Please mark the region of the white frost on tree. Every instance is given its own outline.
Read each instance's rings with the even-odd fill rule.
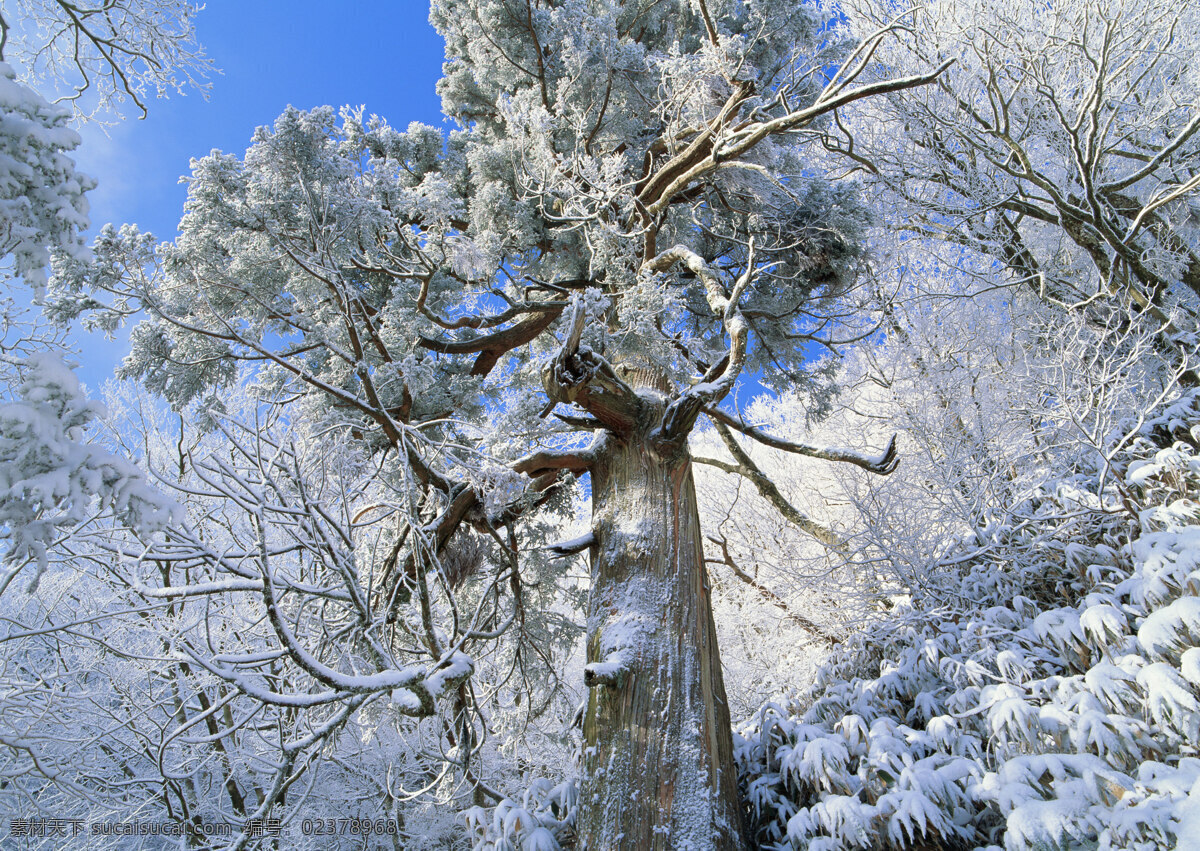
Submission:
[[[41,95],[17,81],[13,69],[0,61],[0,257],[12,256],[12,273],[41,291],[45,284],[51,253],[57,251],[81,261],[88,256],[81,234],[88,226],[86,192],[96,186],[92,178],[76,172],[69,153],[77,147],[81,137],[69,126],[70,112],[45,100]]]
[[[109,511],[144,535],[161,530],[179,510],[148,483],[144,474],[130,462],[85,438],[86,428],[105,413],[102,405],[87,398],[71,368],[58,353],[41,352],[9,365],[20,376],[15,399],[0,402],[0,537],[8,543],[4,558],[8,568],[0,579],[0,594],[26,565],[33,563],[36,569],[30,584],[34,586],[48,564],[47,548],[99,509]]]
[[[446,136],[417,124],[402,131],[357,110],[289,110],[258,132],[243,157],[216,152],[194,162],[180,238],[160,247],[130,227],[102,232],[90,263],[63,264],[52,294],[60,316],[92,309],[96,295],[114,299],[110,322],[126,303],[146,310],[123,370],[182,411],[202,409],[220,422],[219,399],[249,364],[266,404],[319,423],[324,435],[357,442],[395,489],[388,502],[405,506],[393,555],[367,570],[358,606],[368,633],[403,643],[418,635],[435,660],[465,632],[512,641],[515,670],[559,678],[528,632],[536,620],[525,601],[538,587],[541,508],[564,500],[576,476],[589,474],[593,507],[583,754],[576,826],[583,842],[600,847],[742,847],[729,725],[687,440],[700,417],[726,417],[716,408],[750,370],[775,388],[800,382],[820,404],[828,376],[806,374],[801,339],[834,347],[867,331],[858,240],[867,219],[853,185],[825,179],[826,163],[812,160],[836,110],[863,99],[932,82],[945,64],[864,85],[874,46],[891,35],[889,26],[860,46],[833,32],[817,10],[777,1],[749,4],[724,0],[655,4],[443,0],[432,5],[431,20],[448,42],[442,104],[459,128]],[[483,611],[513,613],[485,630],[466,629],[466,596],[444,572],[450,553],[477,534],[495,546]],[[451,698],[446,750],[484,801],[494,792],[461,759],[489,735],[484,706],[465,681]],[[797,451],[887,474],[895,468],[895,454],[804,446]],[[513,600],[499,604],[495,588],[509,588]]]

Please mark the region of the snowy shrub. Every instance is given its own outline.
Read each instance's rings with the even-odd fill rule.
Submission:
[[[1200,393],[1192,391],[1133,432],[1106,469],[1049,482],[1033,497],[1011,508],[1007,524],[996,524],[951,555],[912,603],[838,649],[820,670],[813,688],[783,705],[769,704],[744,728],[736,746],[744,799],[756,845],[766,849],[939,848],[1028,850],[1196,848],[1200,831],[1200,487]]]
[[[463,816],[476,851],[558,851],[566,844],[572,847],[577,807],[577,782],[572,779],[555,785],[544,779],[533,780],[523,794],[519,803],[507,797],[493,808],[472,807]]]

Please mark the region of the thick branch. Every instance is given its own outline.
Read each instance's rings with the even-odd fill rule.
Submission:
[[[592,417],[557,414],[553,415],[564,423],[577,429],[586,430],[594,430],[602,428],[604,424]]]
[[[896,448],[896,435],[892,437],[883,453],[877,456],[869,456],[850,449],[838,447],[819,447],[807,444],[786,441],[768,434],[737,419],[716,408],[707,407],[703,410],[712,420],[722,435],[722,426],[728,426],[753,439],[772,448],[796,454],[827,460],[851,463],[873,473],[888,475],[898,467],[899,459]]]
[[[598,542],[595,533],[589,530],[585,535],[544,547],[549,552],[558,557],[565,557],[585,551]]]
[[[535,315],[525,318],[508,328],[467,341],[446,341],[420,336],[417,342],[421,347],[444,354],[479,353],[470,374],[478,376],[486,376],[500,359],[511,350],[530,342],[543,332],[558,318],[562,311],[562,307],[554,309],[544,309]]]
[[[546,363],[542,370],[542,384],[550,402],[545,414],[557,403],[573,403],[583,408],[606,428],[620,434],[627,433],[638,420],[642,407],[642,402],[633,389],[621,378],[604,358],[587,347],[580,344],[585,315],[582,299],[575,298],[572,305],[571,321],[566,338],[555,357]]]
[[[515,472],[533,476],[554,470],[566,470],[577,474],[587,472],[590,468],[595,456],[588,450],[577,451],[560,452],[552,451],[541,451],[533,453],[518,460],[512,467]]]
[[[845,550],[845,543],[836,533],[801,513],[784,497],[772,480],[763,473],[736,440],[726,426],[716,421],[714,427],[728,450],[735,460],[735,465],[727,465],[713,459],[696,458],[697,463],[705,463],[741,475],[750,480],[761,496],[777,509],[784,518],[831,549],[841,551]]]

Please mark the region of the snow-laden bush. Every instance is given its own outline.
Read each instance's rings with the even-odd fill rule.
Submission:
[[[463,815],[476,851],[559,851],[563,843],[572,844],[577,810],[577,782],[573,779],[555,784],[541,778],[530,783],[519,803],[507,797],[493,808],[473,807]]]
[[[821,669],[813,688],[783,705],[769,704],[741,731],[736,753],[755,843],[766,849],[1030,849],[1192,849],[1200,846],[1200,408],[1200,393],[1191,392],[1139,428],[1093,473],[1051,482],[940,565],[935,580],[907,607],[840,648]]]

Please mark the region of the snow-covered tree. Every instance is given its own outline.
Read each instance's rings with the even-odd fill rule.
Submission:
[[[47,550],[40,588],[13,587],[0,601],[4,629],[0,636],[0,790],[10,812],[35,812],[91,823],[139,818],[200,838],[205,825],[229,825],[232,833],[212,838],[224,847],[255,847],[254,825],[275,818],[302,847],[437,847],[438,835],[453,829],[457,808],[443,805],[464,777],[480,777],[482,742],[444,752],[446,732],[456,733],[456,717],[433,712],[444,692],[453,694],[473,667],[461,648],[497,665],[482,652],[498,620],[512,620],[512,604],[501,609],[486,584],[476,595],[461,595],[461,623],[446,625],[442,665],[427,661],[419,618],[408,618],[378,640],[363,624],[358,570],[381,566],[394,546],[397,510],[381,504],[379,475],[358,449],[314,438],[320,429],[281,424],[244,393],[241,404],[202,435],[141,398],[117,401],[111,423],[121,450],[158,472],[157,485],[187,507],[157,535],[147,535],[112,514],[96,518]],[[94,838],[88,847],[127,847],[128,836]],[[332,815],[354,821],[353,832],[323,826]],[[503,564],[491,586],[506,580]]]
[[[192,20],[197,8],[178,0],[106,0],[96,3],[76,3],[65,0],[16,0],[0,5],[0,259],[11,260],[11,267],[2,269],[6,278],[17,276],[41,292],[52,252],[81,261],[87,254],[81,233],[89,227],[86,192],[95,187],[94,179],[76,172],[70,155],[81,139],[69,123],[92,112],[118,113],[124,100],[131,100],[144,116],[148,94],[159,96],[200,84],[208,64],[195,41]]]
[[[810,688],[787,688],[748,725],[738,751],[755,840],[764,848],[1190,848],[1199,829],[1195,737],[1200,695],[1187,666],[1197,638],[1189,619],[1195,604],[1194,558],[1196,413],[1194,391],[1177,398],[1196,366],[1194,260],[1200,250],[1195,224],[1195,9],[1165,4],[936,4],[921,9],[917,26],[876,53],[893,74],[945,56],[957,64],[932,86],[869,103],[839,123],[839,148],[872,175],[880,230],[872,234],[884,308],[880,334],[843,363],[837,413],[819,427],[870,441],[896,431],[905,466],[886,480],[822,474],[820,500],[803,498],[813,474],[762,451],[750,453],[799,513],[843,534],[855,561],[877,569],[900,603],[835,652]],[[750,407],[747,416],[780,435],[805,418],[806,405],[786,398]],[[850,20],[862,28],[901,11],[892,4],[851,3]],[[763,552],[768,591],[788,593],[782,568],[794,560]]]
[[[87,255],[82,233],[88,226],[86,192],[96,185],[90,177],[76,172],[70,154],[80,142],[80,136],[68,126],[69,111],[46,101],[40,94],[16,81],[14,69],[0,61],[0,259],[12,265],[3,271],[6,280],[18,276],[39,290],[44,285],[52,250],[80,259]]]
[[[947,64],[938,61],[909,75],[866,82],[873,53],[894,27],[849,44],[815,10],[788,2],[717,0],[659,3],[446,0],[432,4],[431,19],[447,40],[447,60],[440,88],[446,114],[461,126],[447,138],[419,124],[402,131],[355,111],[287,111],[240,157],[216,152],[194,163],[180,238],[161,247],[133,228],[109,229],[96,241],[94,262],[65,264],[53,286],[60,316],[96,307],[98,294],[146,309],[123,370],[182,409],[190,405],[222,423],[221,390],[252,366],[261,404],[287,411],[279,417],[356,440],[392,490],[381,508],[400,517],[392,552],[351,581],[357,631],[378,655],[366,675],[333,644],[314,650],[299,633],[276,629],[282,653],[331,690],[359,696],[402,669],[400,632],[409,629],[432,664],[423,677],[456,667],[457,637],[467,625],[448,565],[470,535],[481,535],[500,551],[517,624],[531,586],[528,517],[585,473],[591,477],[592,529],[552,550],[561,556],[588,550],[591,558],[582,779],[575,825],[585,846],[599,848],[742,847],[741,812],[687,439],[701,415],[761,441],[774,439],[716,408],[747,370],[771,387],[799,385],[825,404],[823,377],[806,369],[805,343],[834,345],[870,330],[856,285],[865,215],[852,187],[821,178],[816,143],[830,131],[835,111],[866,98],[928,84]],[[794,451],[888,473],[895,455],[773,441]],[[265,510],[267,471],[230,494],[252,512]],[[268,612],[274,608],[273,583],[216,560],[228,581],[256,582]],[[475,700],[462,683],[453,696],[456,717],[468,719]],[[470,749],[477,736],[469,722],[454,732],[453,747]],[[525,839],[545,844],[553,831],[542,825]],[[413,711],[428,707],[411,688]]]
[[[977,290],[999,285],[990,263],[1005,269],[1006,285],[1026,289],[1050,306],[1082,314],[1103,328],[1117,321],[1140,321],[1157,330],[1158,347],[1185,368],[1187,382],[1195,384],[1196,321],[1200,308],[1197,190],[1200,186],[1200,82],[1195,61],[1200,14],[1194,4],[1154,0],[1071,0],[1046,4],[1030,0],[997,0],[983,3],[933,2],[918,5],[902,35],[881,44],[875,56],[882,71],[902,74],[951,57],[955,64],[932,86],[874,102],[836,127],[840,137],[832,146],[852,157],[880,188],[878,210],[912,247],[924,244],[922,236],[986,256]],[[848,0],[839,6],[853,30],[866,34],[901,11],[890,0]]]
[[[75,102],[93,89],[100,107],[112,107],[128,96],[144,111],[144,98],[150,87],[160,96],[204,66],[189,20],[195,8],[169,0],[87,3],[18,0],[0,7],[0,279],[6,287],[19,280],[32,287],[37,301],[41,301],[52,255],[66,262],[86,262],[90,256],[81,234],[89,226],[86,192],[96,186],[93,179],[77,172],[70,156],[81,140],[69,125],[73,112],[30,88],[29,82],[69,85],[70,92],[59,98]],[[6,298],[0,304],[0,460],[4,464],[0,482],[0,535],[11,543],[5,555],[9,567],[0,583],[1,592],[29,560],[45,568],[46,546],[89,513],[96,497],[146,530],[162,525],[169,503],[154,495],[131,464],[83,440],[83,430],[104,408],[86,399],[65,360],[62,334],[48,334]]]
[[[442,101],[458,130],[399,129],[356,110],[287,111],[239,157],[216,152],[194,162],[180,238],[163,246],[131,227],[105,229],[88,254],[79,243],[86,180],[70,175],[68,118],[24,87],[11,96],[13,175],[9,250],[28,281],[58,253],[48,310],[110,329],[142,309],[123,373],[175,408],[177,417],[127,385],[103,450],[82,438],[100,413],[56,355],[58,334],[5,323],[0,414],[0,529],[10,547],[0,595],[0,805],[86,819],[145,817],[188,831],[219,821],[236,826],[228,846],[253,847],[255,818],[277,818],[291,830],[335,812],[360,821],[353,837],[309,836],[307,847],[435,847],[458,808],[477,849],[630,848],[1183,848],[1200,826],[1200,613],[1195,565],[1200,413],[1194,382],[1197,304],[1195,10],[1186,4],[980,2],[907,6],[851,0],[835,20],[782,0],[439,0],[430,15],[448,42]],[[74,60],[55,39],[40,55],[97,80],[93,60],[108,61],[108,93],[135,98],[178,82],[154,62],[190,56],[190,10],[176,3],[106,2],[102,9],[25,0],[16,8],[82,17]],[[729,405],[747,373],[773,393],[751,404]],[[29,34],[4,7],[3,46]],[[91,53],[119,33],[133,34],[125,53]],[[570,556],[588,552],[590,576],[572,575]],[[573,743],[581,778],[562,776]],[[155,9],[180,16],[147,30]],[[732,737],[729,716],[754,717]]]
[[[7,0],[0,8],[0,60],[17,65],[21,83],[47,92],[56,102],[67,102],[77,116],[119,114],[127,100],[145,117],[149,97],[161,97],[190,88],[202,88],[211,64],[196,40],[193,19],[202,7],[180,0]]]
[[[56,351],[39,351],[22,358],[13,358],[0,337],[0,362],[5,370],[17,373],[16,399],[0,401],[0,539],[8,543],[3,555],[6,568],[0,579],[0,595],[25,567],[32,565],[35,569],[30,581],[35,587],[48,562],[46,550],[68,531],[88,518],[96,507],[116,513],[147,535],[167,525],[174,506],[148,483],[144,474],[127,460],[84,439],[84,429],[104,411],[103,406],[86,398],[71,368]]]

